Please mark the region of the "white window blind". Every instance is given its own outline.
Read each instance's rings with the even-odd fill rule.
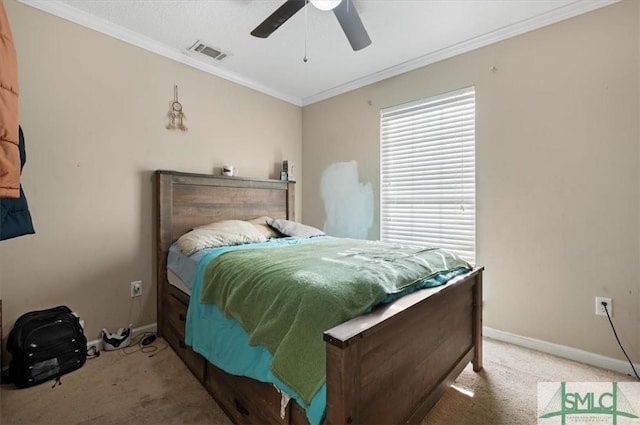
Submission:
[[[417,245],[429,245],[441,247],[459,255],[468,261],[475,263],[475,89],[472,87],[407,104],[381,110],[381,240],[389,242]]]

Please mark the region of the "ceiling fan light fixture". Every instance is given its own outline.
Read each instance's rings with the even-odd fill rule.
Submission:
[[[341,28],[354,51],[358,51],[370,45],[371,41],[365,28],[353,4],[353,0],[288,0],[270,15],[250,33],[253,37],[267,38],[284,23],[310,2],[317,8],[324,11],[333,9],[333,12]]]
[[[311,4],[315,7],[320,10],[327,11],[331,10],[335,8],[339,5],[342,0],[309,0]]]

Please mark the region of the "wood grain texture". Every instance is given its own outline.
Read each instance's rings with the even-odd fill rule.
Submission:
[[[482,268],[478,267],[443,286],[418,291],[326,331],[323,336],[326,343],[327,413],[325,423],[330,424],[373,423],[414,424],[419,423],[468,363],[472,362],[475,371],[482,369]],[[236,424],[276,423],[308,424],[304,410],[294,402],[290,402],[283,418],[280,414],[280,395],[272,385],[227,374],[204,360],[201,356],[180,344],[184,337],[184,326],[180,315],[187,311],[188,297],[167,282],[166,261],[169,246],[181,235],[196,226],[225,219],[249,219],[264,215],[294,220],[295,216],[294,182],[288,182],[157,171],[156,176],[158,319],[159,334],[165,334],[170,344]]]
[[[474,303],[476,289],[481,283],[480,278],[482,269],[477,269],[445,286],[417,292],[329,330],[324,334],[327,345],[327,423],[333,424],[348,423],[419,423],[474,355],[476,341],[474,337],[476,314]]]
[[[227,219],[249,220],[264,215],[279,218],[292,219],[295,202],[295,183],[272,180],[267,180],[173,172],[158,169],[155,174],[156,216],[156,257],[158,332],[161,336],[164,329],[163,307],[164,299],[162,291],[167,280],[166,262],[169,248],[181,235],[197,226]]]
[[[188,297],[179,290],[171,285],[165,286],[165,298],[163,314],[166,326],[163,330],[163,336],[178,354],[190,370],[198,379],[201,383],[205,378],[205,366],[206,362],[204,358],[195,352],[185,344],[185,336],[186,316],[188,304]]]
[[[207,363],[206,379],[204,385],[228,416],[237,424],[277,424],[284,425],[290,423],[289,405],[281,413],[280,408],[281,395],[275,387],[246,377],[231,375],[211,364]]]

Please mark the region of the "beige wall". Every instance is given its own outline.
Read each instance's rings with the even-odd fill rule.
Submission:
[[[66,303],[86,320],[88,339],[96,339],[104,326],[112,330],[128,325],[130,306],[133,326],[147,325],[156,321],[152,242],[153,233],[152,170],[161,169],[208,173],[225,164],[237,165],[241,175],[276,179],[283,158],[301,164],[301,108],[204,73],[11,0],[4,0],[17,45],[21,91],[21,122],[26,135],[27,163],[23,173],[23,182],[37,234],[0,242],[0,285],[6,334],[20,313]],[[188,133],[167,131],[164,127],[175,83],[179,86],[179,96],[187,117]],[[142,279],[144,295],[131,305],[129,282]],[[299,183],[296,198],[301,200]]]
[[[336,162],[357,160],[361,182],[372,184],[375,198],[370,240],[378,238],[379,109],[471,85],[477,88],[477,259],[485,268],[485,325],[502,330],[622,359],[605,318],[593,316],[595,294],[614,298],[616,328],[633,359],[640,359],[640,240],[639,63],[639,4],[631,0],[423,68],[302,109],[214,77],[10,0],[4,0],[16,39],[20,68],[22,124],[26,133],[28,160],[22,177],[38,234],[0,243],[0,286],[6,331],[22,312],[66,303],[87,321],[88,338],[96,338],[101,327],[116,328],[127,324],[130,306],[134,327],[155,322],[155,286],[153,280],[151,172],[158,168],[207,173],[224,163],[235,164],[245,176],[275,177],[282,158],[302,165],[295,173],[299,182],[305,180],[302,222],[322,227],[325,217],[319,186],[323,171]],[[163,128],[174,84],[178,84],[190,132],[169,132]],[[129,281],[143,280],[145,296],[130,305]],[[297,198],[300,207],[302,185],[298,183]]]
[[[320,192],[320,177],[332,163],[357,160],[361,183],[371,183],[375,191],[374,224],[368,235],[372,239],[379,238],[379,109],[465,87],[475,85],[477,102],[477,262],[485,267],[485,325],[496,329],[623,359],[606,318],[594,316],[594,296],[613,297],[616,327],[629,353],[637,362],[640,358],[639,181],[639,2],[630,0],[477,50],[303,108],[303,175],[305,182],[302,221],[322,228],[325,218],[324,207]]]

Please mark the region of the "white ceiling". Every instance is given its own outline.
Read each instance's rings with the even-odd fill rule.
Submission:
[[[266,39],[253,38],[249,33],[282,4],[285,0],[19,0],[24,3],[154,52],[298,105],[305,105],[510,37],[611,4],[618,0],[353,0],[372,41],[370,46],[357,52],[352,50],[333,13],[321,11],[309,4]],[[186,51],[196,40],[227,53],[228,57],[220,62],[201,54]],[[305,45],[308,62],[304,63]]]

